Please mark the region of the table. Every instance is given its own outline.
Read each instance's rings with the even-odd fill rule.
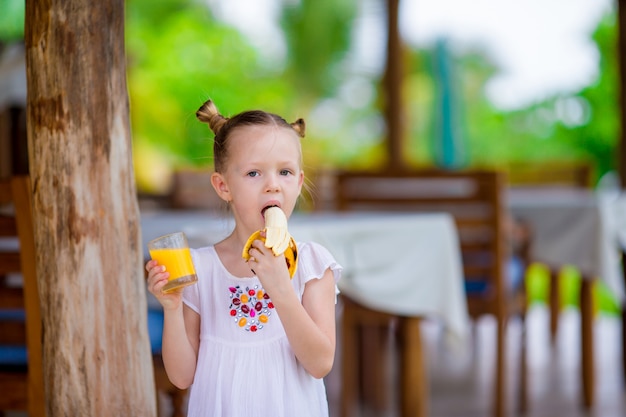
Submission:
[[[310,214],[294,213],[289,220],[289,228],[296,241],[314,241],[326,247],[344,268],[342,279],[337,283],[340,291],[366,306],[399,315],[429,317],[441,320],[452,346],[462,346],[468,334],[469,323],[464,286],[459,242],[453,218],[445,213],[412,214],[374,213],[320,213]],[[175,231],[185,232],[192,247],[206,246],[220,241],[230,233],[233,227],[233,220],[196,211],[172,211],[141,212],[141,220],[143,245],[147,255],[147,243],[150,239]]]
[[[532,235],[531,248],[531,259],[548,265],[554,272],[564,265],[574,265],[582,274],[580,298],[581,318],[581,353],[583,394],[584,404],[589,407],[594,403],[593,333],[592,325],[593,315],[591,286],[594,279],[600,279],[622,303],[626,300],[624,289],[624,278],[621,262],[621,239],[626,247],[626,198],[618,193],[608,192],[595,192],[590,190],[571,188],[551,188],[513,188],[509,190],[508,203],[513,216],[527,223],[530,227]],[[558,314],[558,300],[551,302],[551,332],[555,334]],[[553,273],[552,297],[557,296],[558,280]]]
[[[624,199],[612,194],[601,194],[589,190],[569,188],[550,188],[546,189],[528,188],[513,188],[509,190],[508,200],[509,208],[514,216],[527,222],[531,227],[533,235],[531,254],[532,258],[553,268],[558,268],[564,265],[572,265],[578,268],[584,279],[601,279],[619,300],[625,300],[624,281],[620,261],[620,233],[618,224],[622,224],[620,213],[626,206]]]

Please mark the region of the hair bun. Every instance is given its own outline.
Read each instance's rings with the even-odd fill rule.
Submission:
[[[299,119],[292,123],[291,124],[292,128],[297,132],[300,137],[304,138],[305,134],[305,126],[306,128],[305,121],[301,118],[299,118]]]
[[[209,125],[209,128],[217,135],[223,126],[229,119],[222,116],[215,105],[212,100],[208,100],[200,107],[196,113],[196,116],[198,120]]]

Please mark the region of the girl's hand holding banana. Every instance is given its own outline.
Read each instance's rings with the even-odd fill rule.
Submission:
[[[250,259],[249,251],[254,240],[260,240],[264,242],[265,247],[270,248],[275,257],[284,254],[289,272],[290,277],[293,278],[297,268],[297,247],[295,241],[288,231],[287,219],[283,211],[278,207],[274,206],[266,209],[264,213],[265,221],[265,229],[257,231],[250,236],[244,246],[242,257],[246,260]],[[265,236],[261,233],[264,232]]]

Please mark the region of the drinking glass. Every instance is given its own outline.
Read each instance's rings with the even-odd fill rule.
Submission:
[[[158,263],[165,266],[165,270],[170,274],[167,284],[161,289],[165,293],[171,292],[197,282],[197,275],[193,264],[187,239],[183,232],[176,232],[165,235],[152,240],[148,243],[148,247],[151,258],[158,261]]]

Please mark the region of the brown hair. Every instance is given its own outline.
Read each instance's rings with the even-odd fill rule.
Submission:
[[[202,122],[207,123],[215,135],[213,148],[214,150],[214,163],[216,172],[223,172],[228,156],[228,140],[233,130],[239,127],[257,125],[273,125],[293,129],[300,137],[304,137],[305,133],[305,122],[301,118],[292,123],[288,123],[285,119],[275,114],[259,110],[244,111],[230,118],[225,117],[221,115],[212,101],[208,99],[199,109],[196,113],[196,117]]]

